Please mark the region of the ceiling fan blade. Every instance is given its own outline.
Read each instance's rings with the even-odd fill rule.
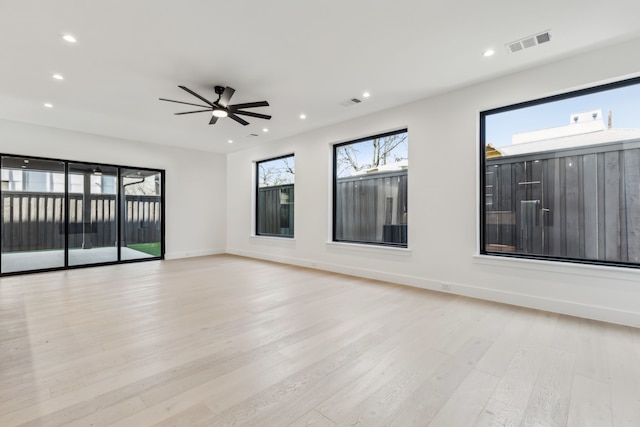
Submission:
[[[218,103],[221,107],[226,108],[228,103],[233,95],[235,91],[234,89],[230,87],[226,87],[221,95],[219,100]]]
[[[209,106],[190,103],[179,101],[171,100],[169,99],[159,98],[159,100],[164,101],[172,102],[176,103],[189,105],[201,107],[205,108],[209,108]]]
[[[262,114],[256,113],[248,111],[242,111],[236,110],[235,109],[234,114],[244,115],[268,120],[273,116]]]
[[[232,113],[228,115],[228,117],[241,124],[245,126],[249,124],[250,123]]]
[[[205,112],[211,112],[211,111],[210,107],[209,109],[203,110],[190,111],[186,112],[182,112],[174,113],[174,115],[180,115],[196,113]]]
[[[212,116],[210,121],[209,124],[210,125],[212,125],[216,123],[218,119],[218,117],[214,116]]]
[[[240,109],[257,107],[268,106],[270,104],[266,101],[261,101],[259,102],[254,102],[246,103],[231,105],[228,108],[233,111],[236,111]]]
[[[189,89],[184,86],[177,86],[180,88],[191,94],[201,100],[213,107],[216,105],[203,97]]]

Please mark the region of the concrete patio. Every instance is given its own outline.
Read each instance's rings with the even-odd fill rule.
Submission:
[[[1,256],[2,273],[8,273],[33,270],[64,267],[64,250],[47,250],[45,251],[17,252],[13,253],[3,253]],[[117,261],[117,247],[102,247],[104,248],[80,249],[69,249],[69,266],[96,264],[100,263]],[[150,258],[153,256],[143,252],[125,247],[121,248],[121,256],[122,260],[129,260],[146,258]]]

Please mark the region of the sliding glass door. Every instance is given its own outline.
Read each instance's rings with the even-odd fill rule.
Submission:
[[[162,255],[162,220],[161,216],[162,208],[162,185],[160,172],[140,169],[126,169],[121,169],[122,177],[122,203],[123,219],[121,255],[123,260],[157,257]]]
[[[164,259],[164,210],[163,189],[164,171],[120,166],[9,155],[0,155],[2,186],[0,190],[2,205],[0,212],[0,274],[14,274],[24,272],[50,270],[91,265],[100,265],[141,260]]]
[[[68,239],[69,255],[68,261],[70,266],[101,263],[118,261],[117,218],[118,167],[114,167],[83,163],[69,163],[68,183],[69,217]]]
[[[2,197],[1,260],[1,274],[32,270],[57,268],[65,266],[65,246],[66,242],[65,223],[66,218],[65,199],[65,163],[61,161],[47,160],[13,156],[1,156]]]

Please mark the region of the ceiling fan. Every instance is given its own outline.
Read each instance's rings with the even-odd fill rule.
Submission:
[[[210,125],[215,124],[219,118],[228,117],[245,126],[250,123],[237,115],[241,115],[259,118],[268,120],[272,117],[269,115],[261,114],[249,111],[243,111],[243,109],[256,107],[269,106],[268,101],[251,102],[231,105],[227,105],[235,91],[232,87],[215,86],[214,90],[218,97],[217,101],[210,101],[184,86],[177,86],[180,88],[201,100],[208,105],[203,105],[161,98],[158,100],[207,108],[202,110],[191,111],[175,113],[175,115],[179,115],[206,112],[210,112],[212,116],[209,122]]]

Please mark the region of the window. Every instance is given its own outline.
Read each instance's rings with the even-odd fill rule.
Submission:
[[[481,112],[481,178],[481,233],[480,252],[486,254],[604,264],[640,266],[640,78],[624,81],[488,111]]]
[[[407,247],[407,230],[408,136],[407,129],[382,134],[334,145],[333,159],[334,167],[333,202],[333,240],[339,242],[348,242]]]
[[[294,193],[295,161],[294,154],[257,162],[256,167],[257,198],[256,203],[256,235],[286,237],[294,237]]]
[[[0,213],[0,274],[12,274],[30,271],[38,271],[90,265],[108,264],[141,259],[161,259],[164,255],[164,230],[162,181],[165,173],[159,170],[135,169],[109,165],[6,155],[1,155],[0,160],[2,185],[0,191],[2,206]]]

